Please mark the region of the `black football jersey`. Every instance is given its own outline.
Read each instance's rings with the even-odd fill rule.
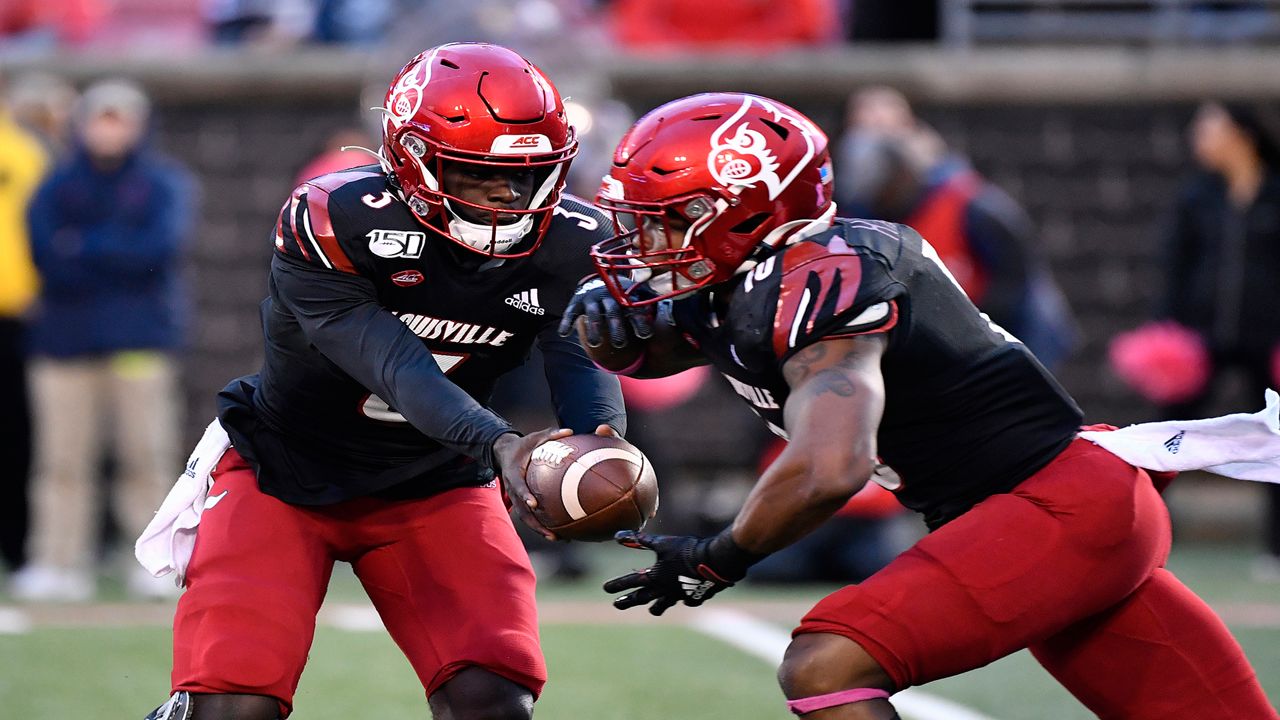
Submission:
[[[879,457],[903,478],[895,492],[904,505],[923,514],[930,527],[940,526],[991,494],[1006,491],[1046,464],[1073,439],[1082,419],[1078,406],[1023,345],[980,313],[947,272],[932,248],[907,226],[869,220],[838,220],[829,231],[786,247],[736,278],[728,287],[674,302],[671,317],[690,343],[699,348],[773,431],[785,437],[783,410],[790,391],[780,368],[797,351],[823,339],[886,332],[888,341],[881,365],[885,388],[885,408],[878,432]],[[714,293],[729,294],[726,310]]]
[[[617,379],[595,368],[575,340],[560,338],[555,328],[579,280],[593,271],[587,249],[612,231],[607,219],[590,205],[573,197],[564,198],[540,247],[528,258],[489,260],[420,225],[376,165],[318,177],[297,188],[283,207],[276,227],[268,297],[261,306],[266,350],[259,374],[235,380],[220,394],[219,416],[238,450],[256,465],[262,490],[288,502],[321,505],[370,494],[392,497],[420,496],[455,487],[492,481],[491,443],[511,425],[485,407],[498,377],[525,362],[536,342],[543,354],[558,418],[563,426],[587,433],[603,422],[625,431],[624,411]]]

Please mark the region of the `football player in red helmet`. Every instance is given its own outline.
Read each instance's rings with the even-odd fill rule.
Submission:
[[[482,44],[450,44],[427,50],[404,67],[390,85],[384,103],[382,157],[411,212],[423,224],[462,246],[492,257],[523,257],[533,253],[545,235],[567,179],[568,166],[579,147],[559,94],[540,70],[515,52]],[[507,179],[506,195],[477,195],[475,189],[493,178]]]
[[[567,167],[577,146],[558,94],[543,73],[515,52],[488,44],[441,45],[416,57],[397,75],[386,95],[384,137],[378,163],[324,175],[303,182],[285,202],[275,227],[268,297],[263,310],[265,350],[261,371],[233,381],[218,397],[218,417],[193,455],[184,487],[199,489],[176,504],[200,512],[195,554],[175,557],[170,551],[185,522],[161,513],[139,542],[139,557],[152,572],[185,571],[185,590],[175,616],[172,697],[150,716],[158,720],[268,720],[289,715],[333,564],[348,561],[423,684],[434,717],[527,720],[547,675],[537,635],[533,571],[497,488],[497,470],[518,512],[536,505],[522,479],[532,447],[572,432],[622,433],[626,423],[617,379],[593,366],[578,343],[554,331],[581,278],[593,270],[588,248],[610,237],[608,218],[586,201],[562,195]],[[543,355],[560,428],[523,435],[485,405],[499,377],[524,362],[536,342]]]
[[[559,329],[569,335],[576,324],[596,362],[628,375],[660,376],[697,364],[712,364],[788,446],[757,482],[731,526],[712,538],[619,533],[620,543],[657,553],[653,566],[605,582],[620,609],[646,605],[656,615],[679,603],[695,607],[744,578],[753,563],[817,528],[869,480],[884,484],[908,507],[921,513],[933,532],[876,574],[821,600],[800,623],[778,674],[792,712],[825,720],[881,720],[898,717],[889,699],[897,691],[987,664],[1024,647],[1101,718],[1277,718],[1240,647],[1213,611],[1164,568],[1170,545],[1169,517],[1150,474],[1077,435],[1083,415],[1073,400],[1019,341],[979,313],[924,239],[908,226],[834,216],[826,138],[806,117],[781,103],[752,95],[719,93],[674,100],[642,117],[621,141],[597,202],[615,216],[616,236],[592,249],[601,278],[581,285]],[[896,473],[875,473],[878,457]]]
[[[826,137],[809,119],[780,103],[759,97],[723,93],[692,96],[663,106],[638,122],[617,148],[611,173],[605,178],[596,203],[614,214],[620,234],[612,241],[592,249],[603,278],[624,305],[654,303],[726,281],[759,258],[800,237],[826,228],[835,210],[831,195],[832,175]],[[649,292],[642,298],[619,292],[624,280],[645,281]],[[668,243],[675,231],[681,231],[686,241],[678,246]]]

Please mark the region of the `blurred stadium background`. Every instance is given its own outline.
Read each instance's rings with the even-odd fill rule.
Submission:
[[[373,112],[393,71],[420,49],[445,41],[487,40],[510,45],[538,63],[577,105],[585,146],[573,179],[578,193],[592,194],[609,149],[635,116],[666,100],[698,91],[728,89],[774,96],[808,113],[835,139],[843,133],[847,99],[860,88],[883,84],[899,89],[948,145],[1028,210],[1038,242],[1079,323],[1080,342],[1056,372],[1091,420],[1120,425],[1154,419],[1158,409],[1119,381],[1106,362],[1110,338],[1147,321],[1163,279],[1160,228],[1192,163],[1186,133],[1198,103],[1211,99],[1267,104],[1280,100],[1280,2],[1171,0],[727,0],[631,2],[627,0],[287,0],[251,2],[180,0],[0,0],[0,70],[7,79],[53,75],[80,87],[103,77],[131,77],[153,96],[155,144],[191,169],[201,185],[197,231],[187,269],[197,314],[182,362],[187,446],[212,416],[212,396],[228,379],[256,369],[261,344],[258,319],[276,212],[303,168],[341,136],[375,148]],[[594,547],[577,559],[586,577],[566,572],[543,588],[552,679],[539,718],[784,717],[769,662],[689,629],[691,610],[659,623],[615,616],[594,587],[612,569],[639,562],[611,548]],[[0,600],[0,717],[140,717],[165,695],[168,604],[134,605],[108,580],[96,606],[20,605]],[[1192,476],[1178,480],[1168,494],[1177,530],[1175,567],[1238,631],[1273,699],[1280,699],[1280,586],[1252,571],[1266,525],[1261,486]],[[664,444],[663,527],[710,525],[724,518],[752,475],[763,437],[730,391],[707,385],[678,410],[645,416],[644,437]],[[331,623],[318,640],[294,717],[424,716],[426,710],[407,666],[386,638],[336,618],[347,605],[360,618],[358,588],[339,580]],[[917,710],[923,720],[1087,718],[1025,655],[925,690],[963,705]],[[830,585],[735,590],[724,605],[783,630]],[[1214,411],[1255,411],[1262,403],[1229,379]],[[512,390],[501,402],[529,424],[540,422],[538,399]],[[687,695],[652,692],[667,675],[690,688]]]

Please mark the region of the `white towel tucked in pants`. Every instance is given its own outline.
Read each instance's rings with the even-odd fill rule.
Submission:
[[[176,583],[181,587],[194,546],[197,528],[212,483],[211,473],[222,456],[230,446],[230,439],[216,418],[208,427],[188,460],[186,468],[166,497],[152,519],[135,543],[135,556],[141,565],[155,577],[161,577],[171,572],[176,572]]]
[[[1206,419],[1165,421],[1140,424],[1112,431],[1086,431],[1079,435],[1106,449],[1132,465],[1147,469],[1165,471],[1202,470],[1232,478],[1280,484],[1280,397],[1274,389],[1265,392],[1266,408],[1253,414],[1241,413]]]

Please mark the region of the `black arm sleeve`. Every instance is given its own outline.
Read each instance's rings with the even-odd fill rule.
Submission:
[[[626,431],[626,414],[618,377],[601,370],[592,363],[578,342],[576,333],[567,338],[559,336],[556,326],[552,324],[543,329],[538,338],[538,345],[543,355],[545,372],[560,426],[571,428],[575,433],[590,433],[600,424],[607,424],[623,436]]]
[[[276,254],[272,260],[271,277],[278,298],[296,318],[305,336],[323,355],[366,388],[385,400],[422,433],[451,449],[493,467],[492,442],[503,433],[514,431],[510,424],[482,405],[445,377],[429,350],[396,316],[377,303],[373,284],[361,276],[306,266]]]

